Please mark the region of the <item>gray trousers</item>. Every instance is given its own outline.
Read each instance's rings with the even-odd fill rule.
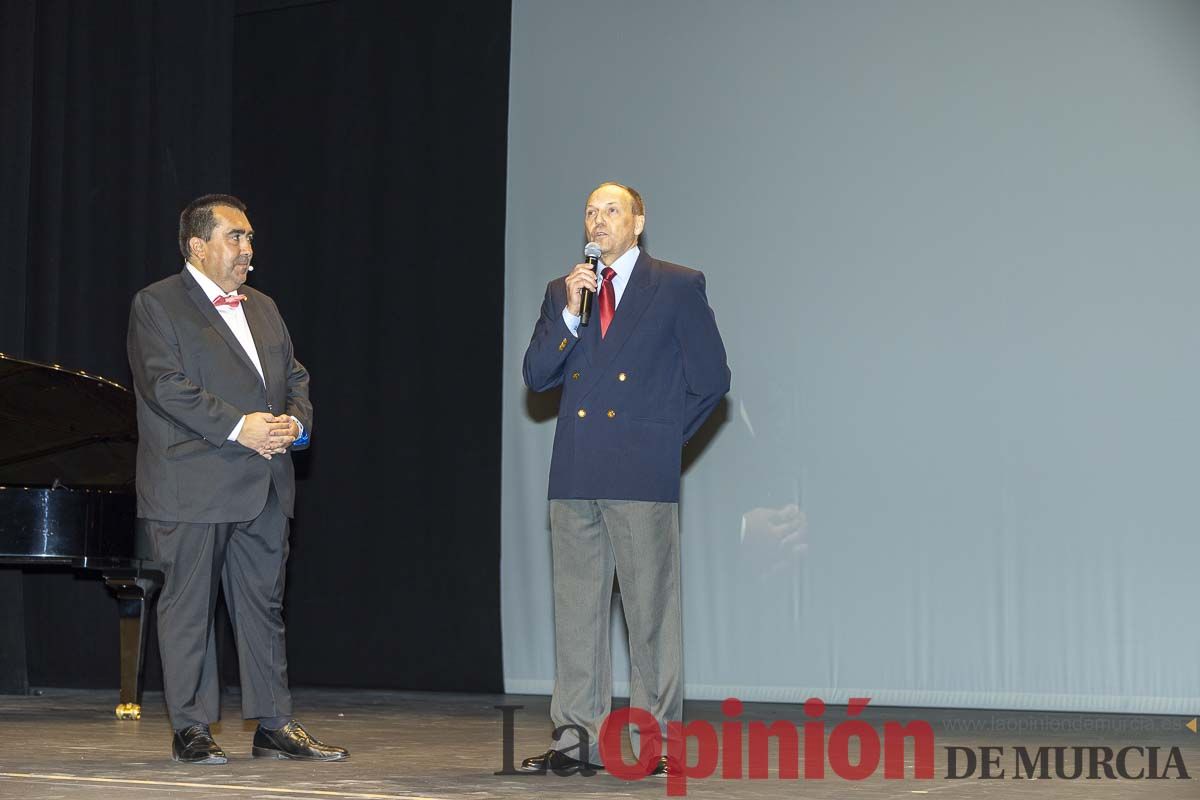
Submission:
[[[574,724],[588,733],[591,763],[599,764],[599,729],[611,709],[612,677],[610,646],[610,614],[614,570],[619,582],[631,658],[631,706],[647,710],[659,723],[665,740],[667,722],[682,720],[683,689],[678,504],[620,500],[551,500],[550,506],[553,564],[556,670],[550,717],[555,728]],[[568,751],[580,743],[574,730],[566,730],[551,747]]]
[[[157,605],[159,645],[163,668],[165,697],[172,726],[177,730],[195,724],[209,724],[221,718],[214,617],[218,587],[223,585],[225,600],[235,632],[239,662],[243,718],[250,719],[291,715],[292,701],[288,686],[284,622],[282,614],[286,562],[289,550],[289,523],[272,486],[265,507],[255,519],[246,522],[214,524],[139,520],[151,543],[156,560],[166,577]]]

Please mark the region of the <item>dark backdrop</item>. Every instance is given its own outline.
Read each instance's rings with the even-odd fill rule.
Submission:
[[[138,288],[181,268],[175,237],[178,210],[194,195],[229,190],[246,200],[257,237],[253,285],[275,297],[313,379],[314,445],[297,458],[300,485],[285,603],[293,684],[497,691],[502,688],[499,609],[500,407],[502,304],[477,302],[482,285],[502,294],[509,24],[509,3],[416,4],[354,0],[319,2],[66,3],[2,0],[0,212],[0,351],[94,371],[128,384],[124,339],[129,300]],[[9,603],[0,631],[0,665],[12,685],[12,647],[24,639],[29,682],[35,685],[116,686],[116,608],[100,581],[80,573],[0,570],[0,597]],[[152,687],[160,678],[153,657],[147,673]]]

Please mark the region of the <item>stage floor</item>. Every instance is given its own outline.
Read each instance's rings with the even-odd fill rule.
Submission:
[[[226,720],[213,731],[231,760],[224,766],[183,766],[170,761],[170,732],[160,694],[147,695],[139,722],[121,722],[112,715],[116,691],[45,690],[43,696],[0,696],[0,797],[25,800],[176,797],[316,800],[320,798],[666,798],[665,779],[622,780],[603,772],[593,777],[494,775],[504,767],[500,704],[525,706],[515,713],[514,753],[517,761],[547,748],[549,698],[344,690],[296,690],[297,716],[316,737],[351,749],[352,759],[342,763],[316,764],[255,759],[249,754],[253,726],[240,721],[236,694],[225,698]],[[723,779],[718,776],[687,781],[687,796],[697,798],[911,798],[926,795],[941,798],[1200,798],[1200,736],[1187,728],[1188,718],[1109,715],[870,708],[860,717],[882,732],[885,721],[927,720],[936,739],[934,778],[913,780],[911,746],[905,780],[885,780],[882,760],[873,776],[856,782],[837,777],[827,764],[825,779],[780,780],[773,748],[767,780]],[[1127,773],[1148,769],[1150,748],[1159,747],[1157,773],[1167,770],[1170,779],[1012,779],[1019,746],[1035,757],[1038,747],[1065,747],[1067,773],[1072,770],[1074,747],[1142,748],[1128,753]],[[1002,779],[967,778],[947,780],[947,747],[1004,747],[998,758]],[[740,720],[804,720],[799,705],[747,704]],[[718,703],[698,702],[687,704],[687,719],[724,721]],[[830,708],[824,716],[827,743],[834,728],[845,719],[845,708]],[[1174,747],[1191,779],[1180,781],[1178,768],[1166,769]],[[1054,749],[1047,752],[1050,775],[1054,775]],[[858,749],[852,746],[850,764],[856,763]],[[1085,775],[1090,754],[1083,753]],[[960,752],[960,773],[967,757]]]

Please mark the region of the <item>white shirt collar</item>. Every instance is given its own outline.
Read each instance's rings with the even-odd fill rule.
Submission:
[[[635,244],[609,266],[616,272],[615,280],[626,281],[631,274],[641,253],[639,246]],[[602,262],[598,269],[602,274],[604,267]]]
[[[205,274],[189,262],[185,262],[185,265],[205,293],[208,297],[210,301],[214,300],[219,296],[231,297],[239,294],[241,290],[235,290],[231,292],[226,292],[221,288]]]

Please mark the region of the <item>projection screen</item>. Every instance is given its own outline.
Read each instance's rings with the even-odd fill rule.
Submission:
[[[1159,0],[726,2],[719,0],[514,0],[506,257],[502,599],[506,687],[509,692],[549,693],[553,680],[553,625],[546,490],[556,399],[527,393],[519,369],[547,282],[581,260],[583,200],[596,183],[612,179],[638,187],[647,203],[646,248],[656,256],[703,270],[734,378],[727,401],[687,454],[681,505],[686,696],[784,701],[869,695],[875,704],[1193,714],[1200,703],[1200,644],[1194,611],[1200,531],[1196,513],[1200,417],[1200,4]],[[614,652],[623,660],[619,605],[614,605]],[[618,693],[629,672],[618,663]]]

